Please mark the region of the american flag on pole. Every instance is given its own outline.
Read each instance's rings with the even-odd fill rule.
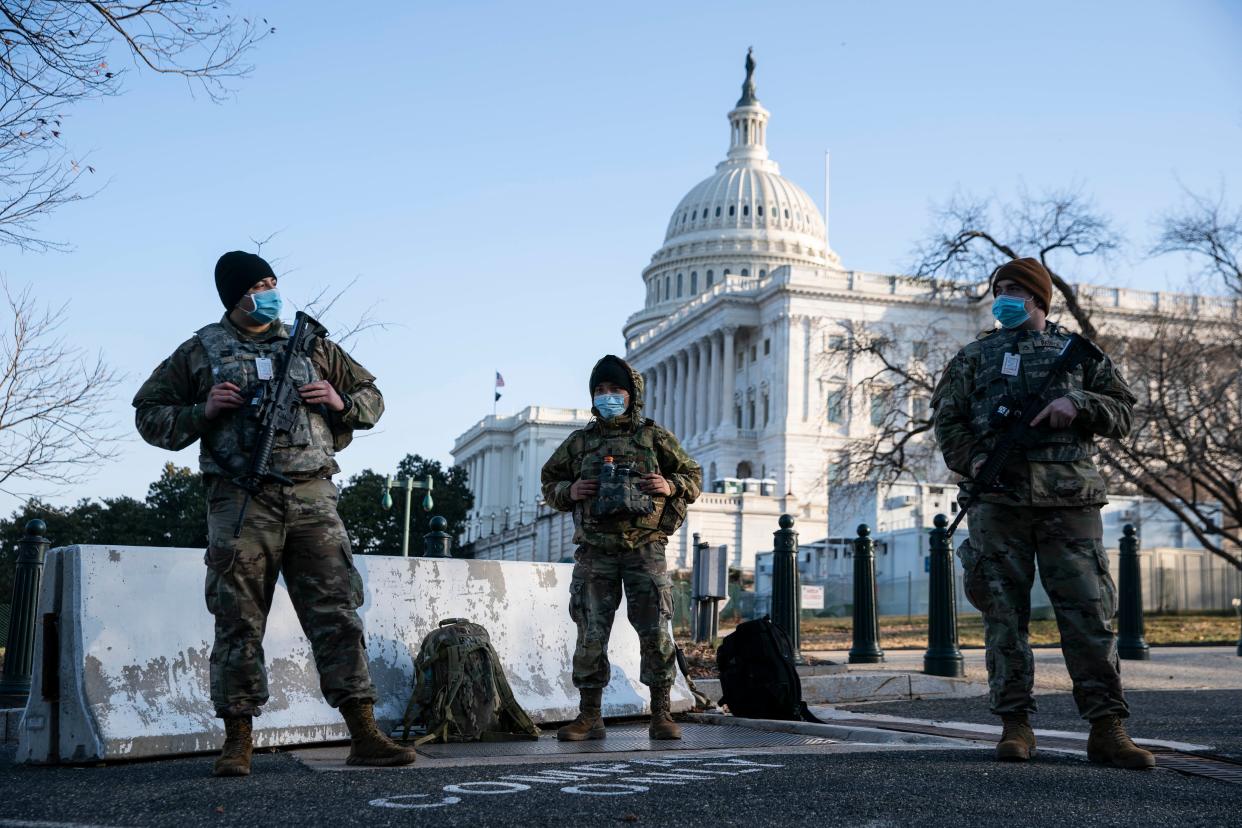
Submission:
[[[498,401],[502,396],[499,390],[500,389],[506,386],[502,375],[497,371],[495,375],[495,382],[494,401]]]

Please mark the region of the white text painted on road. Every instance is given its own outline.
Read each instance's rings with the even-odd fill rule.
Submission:
[[[711,757],[672,757],[608,763],[591,763],[504,775],[494,780],[469,780],[445,785],[436,793],[399,794],[370,800],[371,806],[395,809],[428,809],[452,806],[474,796],[508,795],[531,790],[536,784],[556,787],[563,795],[624,796],[646,792],[654,785],[680,785],[709,782],[716,778],[758,773],[784,765],[758,762],[739,757],[716,756]]]

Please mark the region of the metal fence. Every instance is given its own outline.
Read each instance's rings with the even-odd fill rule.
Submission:
[[[1157,549],[1140,551],[1140,560],[1144,613],[1184,613],[1233,611],[1231,600],[1242,597],[1242,572],[1223,560],[1206,552],[1182,550]],[[879,614],[887,616],[927,616],[929,579],[926,574],[909,572],[904,575],[877,579],[877,605]],[[852,612],[852,577],[807,578],[803,577],[800,583],[824,587],[824,615],[847,616]],[[1037,576],[1032,592],[1032,610],[1036,617],[1050,617],[1051,603]],[[959,564],[955,574],[958,614],[970,614],[976,612],[966,599],[963,589],[963,574]],[[752,618],[770,612],[770,594],[756,594],[753,600]],[[1117,578],[1119,550],[1108,550],[1109,569],[1115,583]]]

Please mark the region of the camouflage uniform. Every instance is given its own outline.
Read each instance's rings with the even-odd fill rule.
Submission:
[[[1056,382],[1047,399],[1068,396],[1079,412],[1069,428],[1037,427],[1029,446],[1015,452],[1000,478],[1009,492],[983,494],[969,513],[969,538],[957,549],[964,568],[966,596],[983,615],[992,712],[1002,715],[1034,712],[1033,661],[1028,639],[1030,596],[1036,566],[1054,608],[1078,709],[1085,719],[1129,715],[1120,681],[1116,637],[1110,623],[1117,606],[1103,545],[1100,507],[1107,501],[1104,482],[1094,462],[1096,437],[1123,438],[1129,432],[1134,395],[1109,359],[1079,367]],[[949,364],[934,393],[935,433],[949,468],[969,479],[974,463],[985,457],[999,436],[988,429],[988,416],[1004,394],[1017,398],[1037,389],[1066,340],[1067,331],[1049,322],[1044,331],[996,330],[965,346]],[[1017,376],[1008,375],[1002,370],[1005,354],[1018,354]]]
[[[644,380],[629,365],[634,389],[630,411],[608,422],[599,416],[585,428],[572,433],[542,467],[542,494],[550,507],[574,513],[576,553],[571,585],[570,612],[578,631],[573,663],[573,683],[579,690],[603,689],[612,675],[606,651],[614,618],[624,587],[629,619],[639,636],[641,649],[640,681],[650,687],[669,687],[675,681],[675,651],[669,628],[672,611],[671,581],[666,573],[665,550],[668,535],[683,521],[687,505],[698,498],[702,484],[702,469],[686,454],[672,433],[642,417]],[[599,517],[592,513],[592,500],[573,502],[569,491],[575,479],[598,479],[605,455],[633,466],[637,474],[657,471],[674,487],[671,497],[653,496],[654,512],[648,516]]]
[[[290,434],[279,436],[273,455],[273,468],[294,480],[292,487],[270,482],[249,503],[240,539],[232,537],[245,492],[230,481],[246,464],[256,435],[255,421],[236,410],[207,421],[204,403],[213,384],[230,380],[245,392],[259,382],[255,359],[270,358],[278,371],[288,332],[278,320],[264,333],[254,337],[234,326],[226,317],[200,330],[165,360],[141,387],[134,399],[137,427],[147,443],[175,451],[200,440],[200,464],[209,496],[206,602],[215,619],[215,641],[211,657],[211,697],[218,717],[256,715],[269,697],[262,642],[278,574],[283,573],[290,597],[312,646],[324,696],[334,708],[349,700],[376,701],[368,671],[361,620],[356,611],[363,601],[362,581],[353,565],[349,539],[336,510],[337,490],[329,478],[339,470],[333,454],[347,443],[353,430],[372,428],[383,412],[383,401],[372,376],[337,345],[320,336],[312,345],[310,359],[298,358],[291,369],[297,385],[323,378],[351,402],[344,413],[303,405],[302,417]]]

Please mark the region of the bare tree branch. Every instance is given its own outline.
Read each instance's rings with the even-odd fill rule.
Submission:
[[[66,308],[39,309],[31,297],[29,288],[16,295],[0,280],[9,318],[0,333],[0,491],[27,498],[33,493],[16,488],[28,484],[64,486],[79,483],[96,472],[100,463],[114,458],[118,435],[101,412],[119,378],[98,356],[92,357],[65,342],[59,332]]]
[[[1081,303],[1073,287],[1053,263],[1069,254],[1073,259],[1107,259],[1122,243],[1110,223],[1078,189],[1068,189],[1034,197],[1023,191],[1015,204],[998,208],[989,200],[956,195],[945,206],[935,210],[935,228],[915,250],[914,274],[929,280],[933,291],[982,300],[987,298],[987,281],[994,268],[1012,259],[1029,256],[1039,259],[1050,272],[1054,287],[1083,334],[1092,339],[1097,335],[1088,310]]]
[[[227,96],[231,80],[247,75],[251,68],[242,58],[255,44],[276,31],[263,20],[239,19],[228,13],[226,0],[143,0],[134,3],[111,0],[0,0],[0,243],[35,250],[62,249],[65,244],[40,238],[33,230],[37,219],[57,208],[93,195],[80,189],[82,173],[94,174],[94,167],[68,153],[64,139],[67,112],[80,101],[118,93],[124,71],[110,65],[108,55],[121,46],[141,69],[182,77],[216,101]]]
[[[1226,205],[1223,190],[1215,200],[1186,190],[1186,203],[1178,209],[1165,214],[1160,220],[1161,232],[1158,240],[1151,250],[1153,254],[1183,253],[1201,262],[1201,273],[1213,281],[1218,281],[1236,295],[1242,295],[1242,208],[1231,213]]]

